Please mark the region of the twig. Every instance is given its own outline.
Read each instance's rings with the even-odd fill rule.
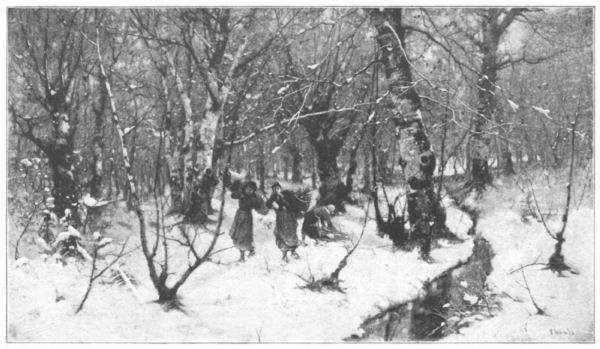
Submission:
[[[126,255],[124,252],[126,246],[129,238],[127,238],[123,244],[121,249],[119,253],[115,259],[106,267],[100,271],[101,272],[96,273],[97,262],[98,256],[98,252],[101,247],[98,246],[98,241],[95,241],[94,246],[92,262],[92,267],[88,284],[86,291],[78,307],[75,312],[75,314],[79,313],[82,309],[92,289],[94,281],[102,275],[107,270],[113,265],[120,259]]]
[[[552,234],[544,218],[538,203],[537,198],[533,189],[532,183],[529,180],[530,193],[531,193],[540,219],[544,226],[545,230],[550,237],[555,240],[558,238]]]
[[[543,263],[539,262],[536,261],[536,262],[531,263],[520,267],[509,272],[508,275],[510,275],[516,272],[526,268],[529,267],[538,265],[543,266],[547,266],[547,263]]]
[[[33,210],[28,219],[23,229],[14,246],[15,246],[15,252],[14,257],[16,261],[19,257],[19,244],[21,240],[28,230],[28,229],[37,210],[37,209],[41,203],[41,201],[35,204]]]
[[[544,263],[539,263],[539,259],[541,255],[540,253],[535,259],[534,262],[525,265],[521,265],[521,267],[519,268],[514,269],[507,274],[508,275],[510,275],[525,268],[532,266],[538,265],[542,265],[546,266],[548,264]]]
[[[527,279],[524,272],[523,268],[521,268],[521,272],[525,283],[525,287],[533,304],[536,309],[536,314],[541,315],[546,315],[545,311],[537,304],[532,295]]]

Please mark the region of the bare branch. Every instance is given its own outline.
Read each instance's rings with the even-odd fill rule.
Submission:
[[[536,209],[545,229],[545,230],[549,236],[555,240],[558,239],[551,232],[544,218],[540,208],[539,205],[538,201],[532,186],[531,182],[529,181],[530,192],[532,193],[532,197],[533,197],[536,208]]]
[[[546,315],[545,311],[538,305],[532,295],[531,290],[528,283],[527,279],[524,272],[523,268],[521,268],[521,271],[523,279],[525,283],[525,287],[529,295],[530,299],[536,310],[536,314],[539,315]]]

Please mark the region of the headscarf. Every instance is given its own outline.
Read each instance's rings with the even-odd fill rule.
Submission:
[[[242,191],[245,193],[246,188],[250,188],[254,190],[252,191],[256,191],[257,190],[257,186],[256,182],[252,181],[248,181],[243,184]]]

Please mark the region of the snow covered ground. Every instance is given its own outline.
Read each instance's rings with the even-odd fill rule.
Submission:
[[[488,190],[483,199],[474,204],[482,211],[477,227],[482,236],[490,242],[496,255],[492,262],[494,270],[488,278],[488,283],[501,302],[502,310],[498,316],[475,323],[469,327],[461,329],[461,333],[445,337],[444,342],[594,342],[594,252],[593,209],[584,203],[580,206],[572,203],[572,208],[565,234],[563,253],[568,264],[578,271],[580,275],[571,275],[567,272],[567,277],[558,277],[548,270],[542,270],[543,266],[531,266],[523,270],[533,298],[538,305],[545,310],[546,316],[538,315],[525,286],[523,274],[519,271],[510,273],[521,266],[536,262],[545,263],[554,250],[554,241],[548,236],[542,224],[531,218],[525,223],[520,220],[520,200],[525,196],[511,182],[501,183],[494,189]],[[565,197],[564,183],[548,183],[534,188],[543,213],[554,212],[548,224],[553,232],[559,230]],[[579,199],[582,189],[581,184],[574,192],[574,198]]]
[[[258,254],[244,263],[237,263],[238,253],[234,248],[227,249],[213,259],[221,264],[208,263],[201,266],[179,291],[187,314],[176,311],[166,312],[153,301],[157,298],[140,251],[125,258],[120,268],[137,279],[136,294],[126,287],[98,281],[81,313],[75,316],[74,311],[85,291],[90,264],[60,264],[28,254],[29,262],[23,265],[8,260],[8,341],[134,342],[339,342],[353,334],[360,334],[359,327],[364,319],[388,307],[417,297],[422,291],[422,284],[469,257],[473,244],[466,234],[471,225],[470,219],[446,198],[449,227],[466,241],[458,244],[444,243],[431,253],[437,262],[430,265],[419,260],[417,252],[392,252],[391,241],[377,237],[372,208],[363,240],[340,276],[345,293],[331,292],[316,293],[298,288],[305,283],[297,276],[319,278],[332,273],[351,242],[336,242],[317,246],[310,240],[307,246],[298,248],[301,259],[283,263],[273,238],[274,212],[264,216],[255,215],[255,241]],[[487,282],[503,308],[495,317],[479,320],[442,340],[448,342],[577,342],[594,340],[594,264],[593,211],[584,187],[577,186],[565,236],[564,253],[566,261],[580,273],[563,279],[537,266],[525,268],[524,273],[534,299],[548,316],[536,315],[521,272],[509,272],[533,261],[545,262],[554,249],[554,243],[535,219],[522,222],[521,215],[523,194],[512,181],[499,180],[481,199],[471,202],[480,212],[477,231],[490,242],[495,253],[492,263],[494,269]],[[548,223],[556,230],[564,199],[564,184],[540,180],[535,190],[543,212],[554,214]],[[364,208],[349,206],[347,214],[335,218],[333,223],[355,241],[360,233],[364,217]],[[130,235],[137,242],[136,218],[120,209],[108,234],[119,241]],[[187,263],[185,251],[172,249],[171,268],[181,272]],[[222,232],[228,232],[238,202],[228,199]],[[231,241],[226,233],[220,238],[216,249],[231,247]],[[151,205],[147,205],[147,221],[155,219]],[[389,189],[390,200],[402,192],[397,189]],[[210,238],[210,234],[202,234],[199,246]]]
[[[8,337],[9,341],[131,342],[339,342],[357,332],[364,319],[393,304],[397,304],[419,296],[423,283],[469,257],[473,242],[465,235],[472,224],[467,216],[455,208],[449,208],[449,226],[460,236],[466,239],[462,244],[444,244],[431,252],[436,263],[430,264],[419,261],[417,252],[392,252],[391,241],[377,237],[374,219],[368,221],[363,240],[340,276],[345,293],[330,292],[317,293],[298,288],[304,282],[296,275],[322,277],[332,272],[346,252],[349,242],[336,242],[317,246],[310,240],[308,246],[298,248],[301,259],[283,263],[273,237],[274,213],[263,216],[255,215],[255,241],[258,254],[244,263],[236,263],[239,254],[233,249],[226,250],[214,258],[222,264],[206,263],[197,270],[179,292],[185,306],[186,314],[177,311],[165,312],[154,301],[157,297],[151,284],[141,252],[134,253],[125,258],[121,268],[138,280],[137,295],[122,285],[97,283],[82,312],[75,316],[74,311],[85,291],[90,265],[72,264],[65,265],[32,257],[25,266],[8,261]],[[334,224],[356,239],[360,233],[365,211],[356,207],[350,207],[347,214],[334,218]],[[128,234],[137,239],[137,229],[134,216],[121,213],[116,219],[109,235],[122,239]],[[187,262],[184,251],[178,250],[171,255],[173,269],[182,271]],[[237,203],[227,199],[223,231],[228,232]],[[231,247],[231,242],[227,234],[219,239],[217,249]],[[148,219],[155,217],[148,206]],[[203,241],[211,237],[203,234]]]

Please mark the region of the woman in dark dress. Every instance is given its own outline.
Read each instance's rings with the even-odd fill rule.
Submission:
[[[245,252],[248,251],[248,257],[255,255],[255,250],[253,240],[253,219],[251,211],[254,209],[260,214],[265,214],[268,212],[264,205],[264,201],[261,196],[256,193],[257,186],[255,182],[249,181],[242,186],[241,191],[232,193],[232,198],[239,200],[239,207],[235,215],[230,231],[230,235],[233,241],[235,247],[239,249],[240,253],[240,261],[245,261]]]
[[[329,205],[327,206],[322,206],[316,207],[307,212],[304,218],[302,229],[302,242],[304,243],[306,235],[308,236],[316,241],[323,238],[325,234],[333,229],[333,225],[331,220],[331,216],[335,210],[335,205]]]
[[[299,241],[296,233],[298,224],[296,216],[292,210],[290,204],[281,193],[281,185],[276,181],[272,186],[272,196],[266,201],[266,206],[275,210],[276,212],[276,222],[274,232],[277,247],[282,251],[282,259],[287,262],[288,260],[288,251],[294,259],[300,258],[296,251],[299,244]]]

